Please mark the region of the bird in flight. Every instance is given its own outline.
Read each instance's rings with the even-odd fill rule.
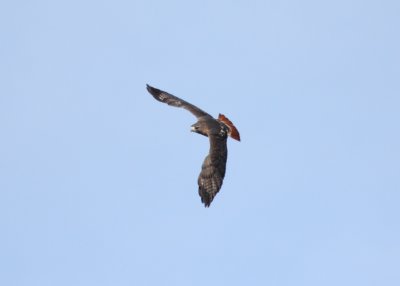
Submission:
[[[221,188],[225,174],[227,158],[227,140],[228,136],[236,140],[240,141],[240,135],[238,131],[231,121],[222,114],[219,114],[218,119],[213,118],[213,117],[199,108],[173,95],[149,85],[147,85],[148,92],[157,100],[172,106],[184,108],[192,113],[199,120],[191,126],[191,131],[201,134],[209,138],[210,146],[209,153],[204,160],[198,180],[199,189],[198,190],[202,203],[204,203],[205,207],[209,207],[214,198]]]

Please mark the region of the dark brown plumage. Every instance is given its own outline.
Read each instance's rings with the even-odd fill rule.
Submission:
[[[198,178],[199,193],[202,203],[204,203],[206,207],[209,207],[214,198],[221,188],[225,174],[227,158],[227,137],[230,136],[234,139],[240,141],[240,136],[238,131],[229,119],[220,113],[218,119],[214,119],[212,116],[195,106],[173,95],[166,92],[147,85],[147,89],[152,96],[157,100],[172,106],[185,108],[198,118],[198,121],[192,125],[192,131],[203,135],[209,137],[210,145],[209,153],[204,160],[200,174]]]

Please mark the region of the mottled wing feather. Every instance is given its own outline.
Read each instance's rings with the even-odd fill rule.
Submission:
[[[204,116],[210,116],[210,115],[197,107],[173,95],[159,89],[153,87],[147,84],[147,89],[150,94],[157,100],[172,106],[185,108],[185,109],[189,111],[198,118]]]
[[[198,178],[199,194],[201,198],[202,203],[204,203],[205,207],[209,207],[214,198],[221,188],[225,174],[226,169],[227,155],[227,136],[214,136],[209,136],[210,140],[210,152],[205,159],[202,166],[202,169]]]

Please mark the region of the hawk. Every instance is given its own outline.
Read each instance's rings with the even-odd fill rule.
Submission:
[[[205,207],[209,207],[214,198],[221,188],[225,174],[227,158],[227,140],[228,136],[236,140],[240,141],[240,136],[238,131],[231,121],[222,114],[219,114],[218,119],[213,118],[213,117],[199,108],[173,95],[149,85],[147,85],[148,92],[157,100],[172,106],[184,108],[192,113],[199,120],[191,126],[191,131],[205,136],[209,138],[210,146],[209,154],[206,157],[202,165],[200,174],[198,178],[198,192]]]

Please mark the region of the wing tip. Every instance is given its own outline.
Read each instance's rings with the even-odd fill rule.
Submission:
[[[200,188],[199,189],[199,194],[201,198],[201,202],[204,204],[205,208],[208,208],[211,204],[211,203],[213,200],[213,198],[205,191]]]
[[[236,127],[234,125],[225,115],[221,114],[219,114],[218,119],[219,120],[228,126],[229,130],[230,130],[229,135],[232,138],[238,141],[242,141],[240,139],[240,134]]]
[[[148,84],[146,84],[147,91],[158,101],[163,102],[165,102],[165,98],[161,96],[163,95],[161,94],[165,93],[161,90],[151,86]]]
[[[146,88],[149,93],[153,95],[159,94],[159,91],[161,91],[153,87],[148,84],[146,84]]]

